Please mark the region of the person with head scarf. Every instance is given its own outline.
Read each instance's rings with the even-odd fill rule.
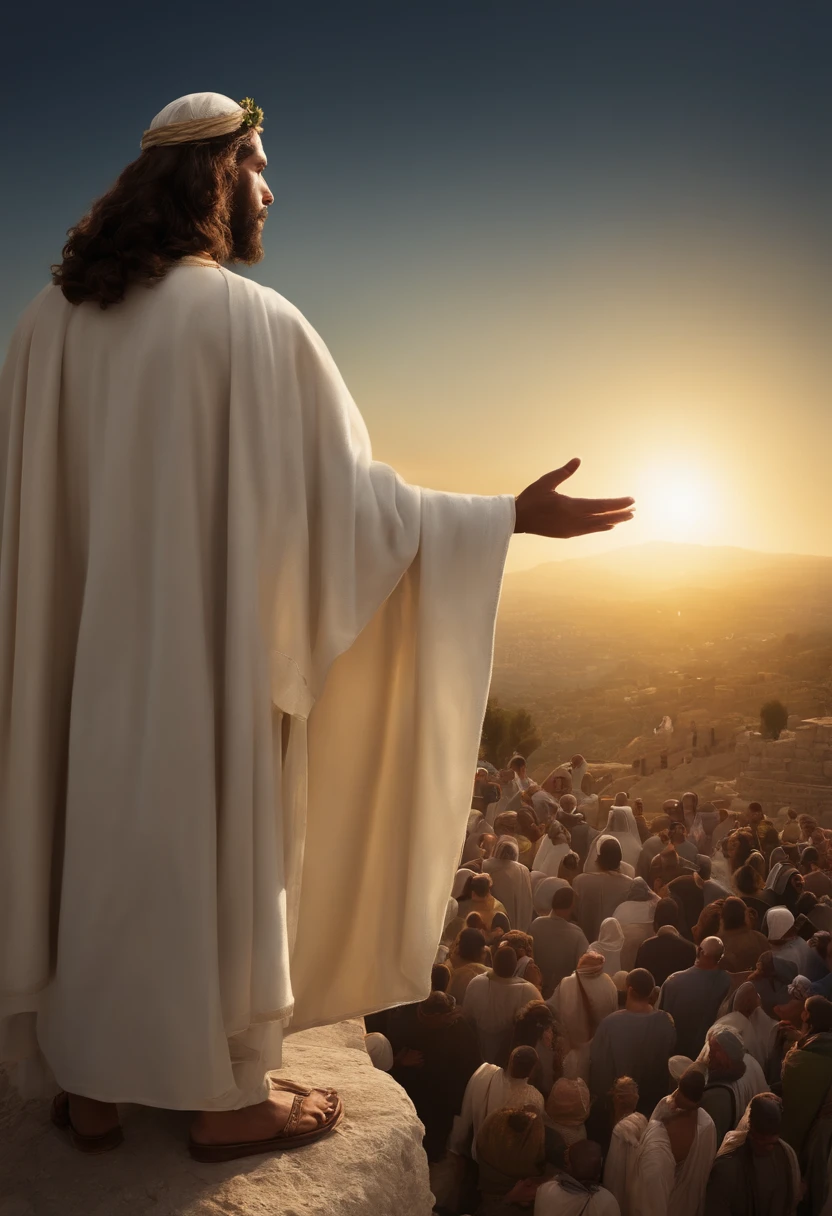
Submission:
[[[508,1057],[516,1012],[530,1002],[541,997],[536,987],[514,974],[517,964],[517,956],[510,946],[502,945],[494,952],[491,970],[471,979],[467,987],[462,1007],[464,1015],[477,1029],[484,1061],[502,1065]]]
[[[519,851],[516,841],[508,837],[498,840],[493,856],[483,863],[483,871],[491,876],[493,894],[502,904],[512,928],[519,929],[525,932],[531,923],[533,908],[529,868],[519,863]]]
[[[514,975],[524,979],[531,983],[540,991],[542,987],[542,976],[534,958],[534,942],[530,934],[512,928],[501,940],[501,944],[507,944],[514,950],[518,960]]]
[[[571,837],[568,831],[556,818],[549,824],[547,832],[540,843],[535,856],[534,869],[550,876],[557,876],[560,864],[564,856],[571,851]]]
[[[727,1133],[718,1152],[711,1171],[706,1192],[705,1210],[708,1216],[758,1216],[762,1212],[768,1216],[794,1216],[802,1192],[800,1168],[796,1155],[790,1145],[781,1138],[783,1114],[783,1100],[770,1092],[764,1092],[751,1099],[737,1129]]]
[[[624,943],[624,933],[618,921],[613,917],[607,917],[601,924],[598,939],[589,945],[589,951],[601,955],[604,959],[604,972],[612,977],[621,969],[621,953]]]
[[[648,1124],[648,1118],[638,1111],[639,1099],[639,1088],[634,1079],[627,1076],[620,1076],[614,1083],[610,1092],[613,1125],[604,1167],[603,1178],[604,1185],[617,1200],[621,1216],[639,1216],[630,1208],[630,1197],[635,1180],[636,1163],[640,1143]]]
[[[590,1089],[595,1099],[602,1099],[610,1090],[616,1078],[625,1075],[633,1078],[640,1091],[639,1109],[648,1116],[666,1091],[667,1062],[676,1047],[676,1030],[670,1016],[666,1012],[654,1009],[655,987],[653,976],[645,970],[637,969],[627,974],[625,982],[626,1000],[624,1008],[613,1012],[600,1023],[591,1044],[590,1055]]]
[[[764,922],[764,926],[768,939],[768,946],[774,956],[794,964],[798,974],[804,974],[810,962],[810,949],[807,942],[797,934],[794,915],[788,908],[780,906],[769,909]]]
[[[776,1018],[775,1009],[788,1001],[788,986],[798,973],[795,964],[787,960],[775,957],[771,950],[766,950],[759,958],[755,970],[748,976],[748,982],[752,983],[760,997],[763,1010],[769,1017]]]
[[[602,921],[611,915],[620,902],[625,899],[632,886],[632,877],[625,874],[622,869],[622,856],[620,842],[611,836],[599,841],[596,859],[597,868],[595,872],[586,870],[575,878],[573,886],[577,899],[576,919],[590,941],[597,937]]]
[[[775,1046],[777,1021],[766,1014],[762,1007],[760,995],[750,981],[744,981],[731,996],[729,1010],[719,1015],[708,1034],[721,1029],[730,1029],[739,1035],[745,1051],[752,1056],[767,1076]],[[698,1056],[699,1062],[706,1063],[708,1054],[707,1041]]]
[[[391,1074],[408,1094],[425,1129],[423,1144],[430,1163],[444,1158],[454,1116],[459,1113],[468,1081],[482,1061],[476,1033],[448,992],[435,990],[416,1009],[416,1018],[400,1023],[390,1022],[391,1045],[395,1061]]]
[[[548,1001],[564,1034],[567,1050],[564,1060],[564,1074],[588,1080],[591,1042],[601,1022],[618,1009],[618,992],[610,976],[605,973],[603,956],[589,952],[581,957],[574,972],[562,980]]]
[[[572,849],[578,854],[582,868],[592,843],[600,834],[596,828],[590,826],[582,812],[577,809],[577,802],[573,794],[566,794],[560,798],[560,808],[556,817],[570,833]]]
[[[572,919],[575,903],[575,896],[572,887],[566,886],[553,889],[548,912],[539,916],[533,921],[529,931],[534,944],[535,956],[542,978],[542,995],[548,999],[564,977],[572,973],[581,957],[588,949],[587,939],[581,928]],[[545,886],[545,882],[540,884],[539,890]]]
[[[784,906],[793,912],[804,888],[803,876],[796,867],[787,862],[778,862],[772,866],[765,884],[765,889],[771,893],[769,897],[774,906]]]
[[[610,837],[617,839],[621,847],[622,857],[622,864],[632,867],[633,877],[642,851],[642,842],[632,810],[629,806],[618,805],[610,808],[605,826],[602,830],[601,836],[590,846],[584,868],[586,873],[594,869],[597,849],[602,839]]]
[[[654,1111],[639,1145],[630,1210],[638,1216],[703,1216],[704,1197],[710,1172],[716,1152],[716,1135],[712,1118],[700,1107],[706,1079],[699,1069],[691,1067],[682,1075],[674,1092],[660,1101]]]
[[[476,1162],[477,1140],[480,1129],[488,1117],[497,1110],[531,1108],[543,1113],[544,1097],[531,1081],[539,1063],[536,1051],[527,1044],[513,1048],[504,1068],[489,1062],[481,1064],[467,1082],[459,1114],[455,1117],[448,1145],[450,1151],[458,1156],[469,1156]]]
[[[571,1079],[563,1077],[555,1081],[545,1105],[546,1114],[550,1123],[562,1138],[567,1146],[586,1138],[585,1122],[590,1108],[590,1096],[587,1084],[581,1079]]]
[[[534,917],[548,916],[552,906],[552,898],[555,892],[566,888],[571,885],[563,878],[543,875],[535,871],[531,872],[531,880]]]
[[[653,921],[659,897],[652,892],[644,879],[635,878],[625,901],[618,905],[613,914],[621,927],[624,937],[620,958],[620,964],[623,970],[631,970],[635,965],[635,959],[641,943],[653,935]]]
[[[661,897],[666,897],[669,893],[669,884],[676,879],[690,873],[687,863],[683,861],[672,844],[668,843],[660,852],[655,855],[650,863],[647,880],[652,890]]]
[[[682,936],[679,930],[680,920],[680,909],[672,898],[661,898],[655,906],[653,922],[653,936],[647,937],[638,949],[634,967],[648,970],[654,977],[656,984],[660,987],[671,974],[684,970],[695,963],[696,946]]]
[[[581,864],[579,855],[573,850],[565,855],[561,861],[557,877],[571,886],[574,884],[575,879],[581,871]]]
[[[762,1069],[753,1056],[746,1052],[741,1036],[731,1027],[723,1026],[709,1031],[706,1047],[706,1084],[701,1107],[710,1114],[716,1129],[716,1140],[718,1149],[726,1133],[736,1127],[752,1097],[767,1090],[768,1086]]]

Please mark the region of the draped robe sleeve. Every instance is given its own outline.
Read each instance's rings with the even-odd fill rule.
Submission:
[[[405,484],[392,469],[373,460],[365,425],[323,341],[300,312],[280,295],[230,272],[182,267],[103,314],[92,305],[70,306],[57,288],[45,288],[18,325],[0,383],[0,1053],[24,1055],[35,1018],[53,1059],[65,1054],[64,1085],[88,1096],[191,1109],[239,1104],[239,1064],[250,1056],[277,1068],[280,1035],[268,1051],[246,1036],[263,1025],[302,1028],[425,997],[466,821],[490,674],[500,579],[514,522],[514,499],[433,492]],[[82,390],[67,402],[67,353]]]

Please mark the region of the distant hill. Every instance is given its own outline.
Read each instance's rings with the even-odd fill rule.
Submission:
[[[684,588],[692,592],[705,589],[772,593],[778,597],[808,591],[814,595],[832,593],[832,557],[769,553],[739,548],[655,542],[613,550],[595,556],[554,561],[505,576],[504,597],[510,601],[520,594],[528,599],[539,593],[546,596],[610,600],[651,598],[661,591]]]

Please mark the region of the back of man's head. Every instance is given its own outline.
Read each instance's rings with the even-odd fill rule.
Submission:
[[[517,956],[514,950],[510,946],[501,944],[494,955],[493,962],[493,970],[495,975],[501,978],[508,978],[514,975],[517,965]]]
[[[724,953],[724,945],[721,939],[716,936],[710,936],[703,939],[698,948],[697,953],[697,959],[700,964],[706,967],[715,968],[719,963]]]
[[[698,854],[696,860],[697,872],[700,878],[706,882],[711,879],[712,867],[712,859],[705,854]]]
[[[705,1077],[702,1071],[693,1065],[685,1071],[679,1080],[677,1090],[684,1100],[691,1106],[698,1106],[701,1102],[705,1087]]]
[[[612,837],[608,837],[602,841],[598,849],[597,857],[598,861],[598,868],[606,872],[617,870],[620,865],[622,860],[622,853],[621,846],[618,840]]]
[[[457,950],[460,957],[467,962],[481,963],[486,943],[485,935],[478,929],[467,928],[462,930],[458,939]]]
[[[492,880],[490,874],[481,874],[474,877],[471,881],[471,886],[472,894],[479,898],[484,898],[490,894],[492,885]]]
[[[574,813],[577,807],[577,798],[571,794],[565,794],[560,797],[559,803],[560,809],[565,813],[570,815]]]
[[[629,795],[625,792],[620,792],[616,794],[613,802],[613,806],[618,807],[624,807],[629,805]]]
[[[742,929],[746,926],[747,906],[739,897],[731,896],[724,900],[721,913],[722,925],[727,930],[737,930]]]
[[[526,762],[525,758],[518,754],[518,755],[513,756],[509,763],[509,767],[513,769],[515,773],[521,773],[526,767]]]
[[[531,1076],[539,1061],[538,1053],[532,1046],[519,1046],[512,1051],[508,1062],[508,1075],[514,1079],[527,1079]]]
[[[762,1137],[779,1137],[782,1123],[783,1104],[781,1098],[770,1092],[764,1092],[753,1097],[750,1102],[748,1110],[748,1119],[749,1131],[754,1135]]]
[[[552,912],[568,914],[573,907],[575,900],[574,892],[571,886],[566,886],[555,891],[552,897]]]
[[[806,1000],[804,1008],[809,1031],[814,1034],[832,1031],[832,1002],[820,995],[813,995]]]
[[[668,925],[679,928],[679,909],[675,900],[669,897],[663,897],[658,902],[654,912],[653,925],[656,932],[663,926]]]
[[[813,846],[807,846],[803,851],[800,858],[800,867],[804,873],[808,873],[812,865],[818,866],[819,862],[819,854],[817,849]]]
[[[628,973],[626,977],[626,985],[629,997],[630,990],[638,1001],[649,1001],[655,987],[655,981],[653,976],[646,968],[636,968]]]
[[[583,1139],[575,1142],[569,1146],[566,1152],[566,1171],[578,1181],[585,1184],[591,1184],[597,1182],[601,1176],[602,1158],[602,1152],[600,1146],[594,1141]]]
[[[451,976],[450,968],[444,964],[441,963],[433,965],[431,975],[431,990],[445,992],[450,982]]]

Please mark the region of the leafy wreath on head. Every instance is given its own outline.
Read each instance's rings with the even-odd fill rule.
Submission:
[[[259,130],[264,120],[264,110],[256,104],[251,97],[246,97],[241,100],[239,104],[243,112],[242,124],[247,127]]]

